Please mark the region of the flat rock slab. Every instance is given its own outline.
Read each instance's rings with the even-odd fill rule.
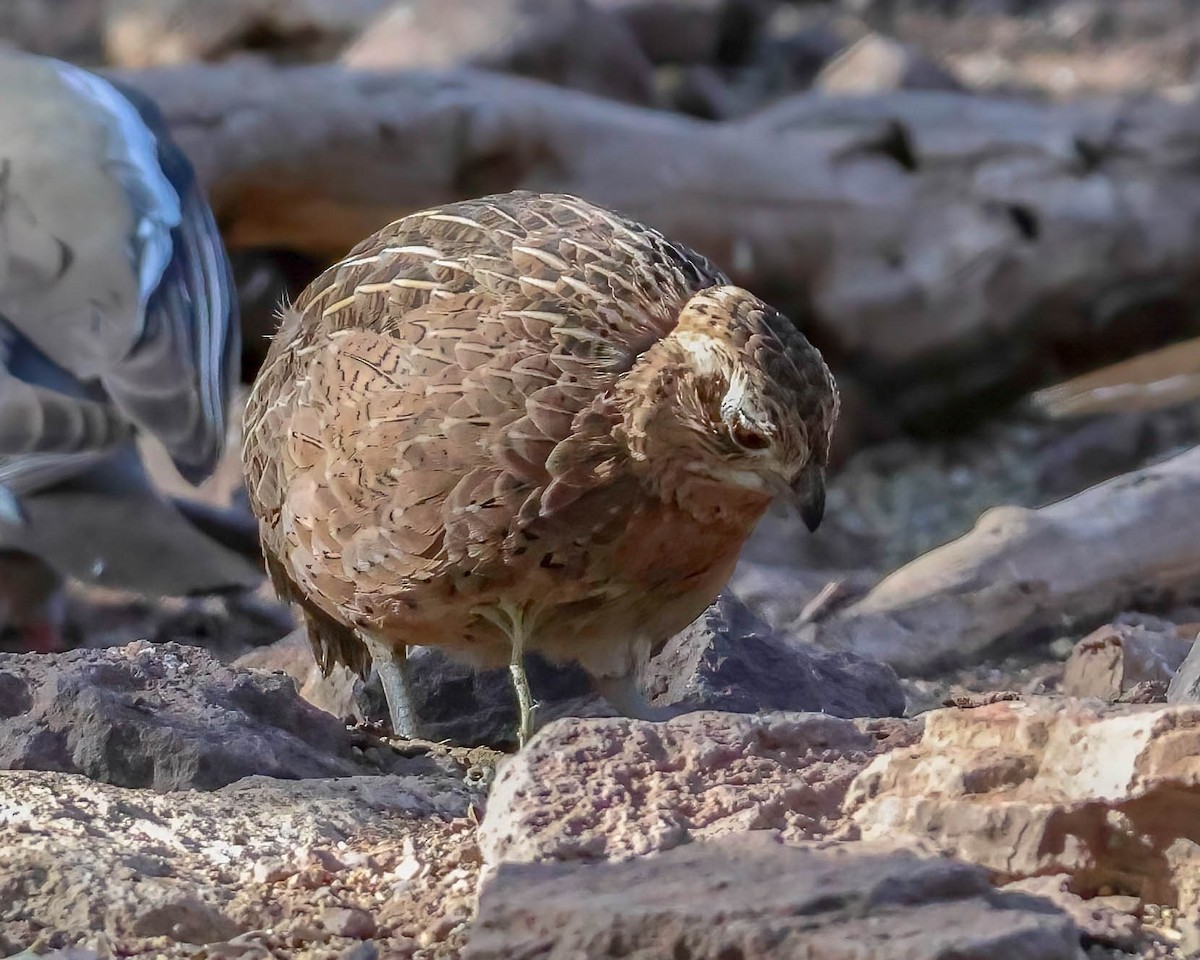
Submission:
[[[493,786],[479,841],[487,865],[508,861],[620,859],[669,849],[692,840],[755,829],[777,829],[790,840],[830,836],[842,823],[841,804],[850,782],[877,754],[912,742],[919,734],[920,722],[882,719],[849,721],[818,714],[769,714],[760,717],[700,711],[661,724],[621,719],[560,720],[546,727],[516,756],[503,762]]]
[[[83,774],[102,783],[161,790],[214,789],[254,773],[291,779],[375,772],[375,768],[356,758],[349,733],[341,722],[301,699],[290,678],[232,668],[220,663],[200,648],[140,641],[122,647],[49,655],[0,653],[0,768],[52,770]]]
[[[631,960],[734,960],[798,957],[817,960],[1082,960],[1079,932],[1070,918],[1044,900],[994,890],[984,870],[945,859],[924,859],[907,852],[883,852],[863,844],[792,848],[761,834],[744,834],[713,842],[696,843],[649,858],[609,864],[506,864],[483,887],[478,921],[469,934],[465,960],[503,960],[535,956],[544,960],[615,957]]]
[[[364,937],[378,938],[382,950],[399,948],[447,915],[468,916],[477,872],[472,823],[466,817],[471,795],[458,779],[444,774],[292,781],[251,778],[214,792],[159,793],[121,789],[60,772],[16,771],[0,773],[0,951],[6,956],[35,944],[90,946],[105,956],[153,955],[184,956],[184,944],[209,944],[207,957],[270,957],[286,946],[289,954],[343,956]]]
[[[1068,875],[1074,891],[1095,891],[1106,888],[1139,898],[1142,905],[1163,905],[1179,912],[1182,933],[1200,945],[1200,839],[1196,828],[1200,799],[1200,706],[1103,705],[1093,700],[1035,699],[997,702],[973,709],[936,710],[925,715],[925,731],[918,745],[875,758],[847,793],[846,808],[866,839],[932,841],[940,851],[988,867],[1002,879],[1014,880],[1051,875]]]

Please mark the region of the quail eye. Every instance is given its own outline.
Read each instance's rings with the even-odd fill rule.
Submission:
[[[761,451],[767,449],[770,445],[770,439],[762,433],[754,429],[743,422],[733,424],[730,430],[732,438],[736,444],[744,449],[752,451]]]

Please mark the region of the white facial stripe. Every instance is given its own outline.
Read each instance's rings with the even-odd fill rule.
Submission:
[[[691,360],[693,369],[700,375],[716,375],[729,370],[730,364],[722,361],[727,350],[717,339],[701,333],[678,331],[673,335],[680,346],[686,350]]]
[[[721,402],[720,410],[722,418],[727,421],[732,421],[737,413],[743,410],[747,397],[748,382],[746,377],[739,372],[734,375],[728,389]]]

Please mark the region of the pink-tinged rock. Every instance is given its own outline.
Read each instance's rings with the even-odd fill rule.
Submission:
[[[779,830],[789,840],[831,836],[842,824],[841,804],[850,782],[877,754],[915,741],[920,722],[886,719],[849,721],[812,713],[779,713],[753,716],[700,711],[661,724],[623,719],[561,720],[548,725],[497,773],[479,842],[487,865],[508,861],[621,859],[669,849],[694,840],[750,830]]]
[[[1074,890],[1110,889],[1151,903],[1177,907],[1184,916],[1197,916],[1200,897],[1200,706],[1103,706],[1091,701],[1043,699],[1001,702],[970,710],[948,709],[929,713],[920,743],[876,758],[853,783],[845,805],[865,839],[927,838],[945,852],[993,869],[1004,881],[1051,874],[1069,874]]]
[[[1161,689],[1164,699],[1166,690],[1191,648],[1195,635],[1195,624],[1190,633],[1174,624],[1148,617],[1130,621],[1121,620],[1099,628],[1076,644],[1065,666],[1061,691],[1071,697],[1095,697],[1112,702],[1141,684],[1152,684]]]

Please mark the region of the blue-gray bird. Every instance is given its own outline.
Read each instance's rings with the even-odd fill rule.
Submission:
[[[165,447],[182,476],[196,484],[212,472],[223,449],[230,398],[239,367],[240,345],[231,270],[211,211],[186,158],[169,138],[156,107],[141,95],[65,62],[16,52],[0,52],[0,489],[0,616],[40,648],[57,643],[56,586],[63,575],[149,595],[176,595],[250,586],[258,580],[258,564],[217,542],[153,489],[134,444],[138,430],[150,434]]]

